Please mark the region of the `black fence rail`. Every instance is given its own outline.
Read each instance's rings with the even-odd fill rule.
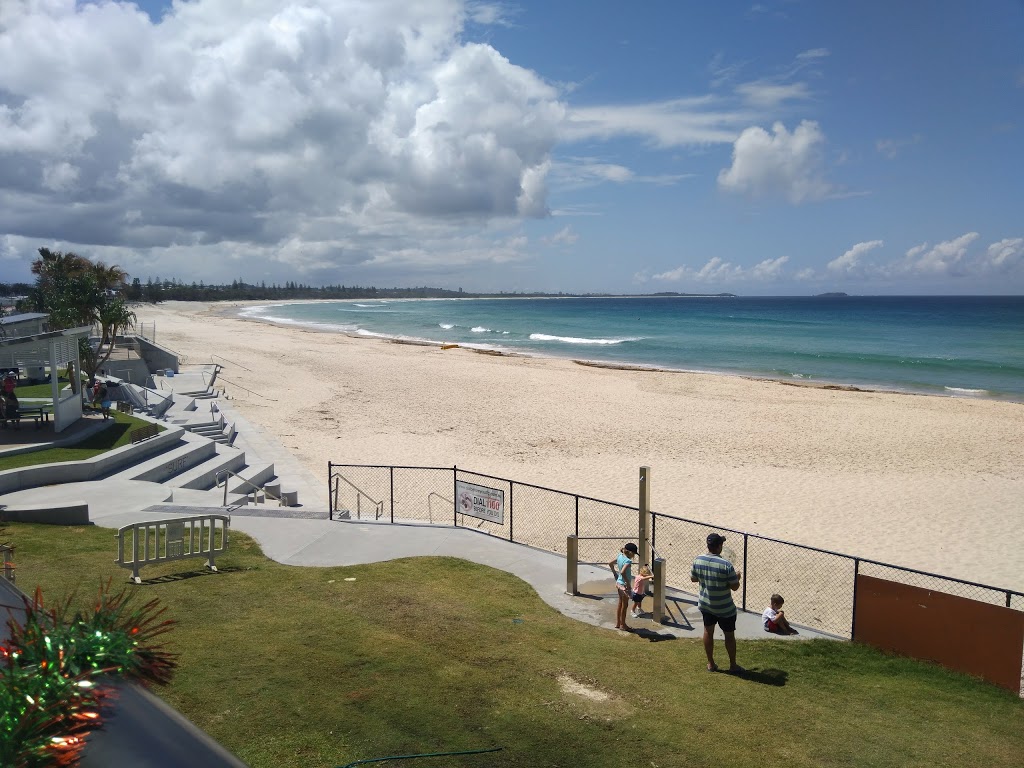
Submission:
[[[427,523],[472,528],[506,540],[565,555],[568,535],[578,536],[580,563],[604,564],[614,557],[622,541],[637,538],[639,508],[457,468],[328,464],[330,518]],[[652,512],[651,541],[653,556],[666,560],[666,585],[691,595],[690,565],[694,557],[706,551],[706,536],[713,531],[727,535],[723,553],[741,573],[740,608],[760,613],[775,592],[784,595],[788,607],[803,626],[849,639],[857,634],[854,611],[857,574],[861,574],[1024,611],[1024,593],[966,581],[673,516]],[[460,513],[456,503],[456,484],[461,481],[501,491],[504,501],[504,520],[501,524]]]

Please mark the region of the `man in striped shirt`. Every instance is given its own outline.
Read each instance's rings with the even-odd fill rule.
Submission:
[[[707,538],[708,554],[701,554],[694,560],[691,571],[691,581],[700,584],[698,606],[703,617],[704,626],[703,643],[708,662],[707,668],[709,672],[719,671],[714,659],[714,632],[716,624],[721,626],[725,640],[725,646],[730,662],[729,673],[741,673],[745,670],[736,663],[736,646],[735,631],[737,610],[730,593],[739,589],[740,577],[730,561],[721,556],[722,548],[726,538],[713,532]]]

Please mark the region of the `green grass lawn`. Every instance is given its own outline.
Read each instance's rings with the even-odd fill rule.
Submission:
[[[421,766],[638,766],[642,767],[763,766],[1020,766],[1024,748],[1024,703],[1008,692],[931,665],[883,655],[865,647],[833,641],[788,642],[768,640],[739,643],[739,660],[753,672],[752,680],[707,672],[699,638],[654,642],[569,620],[542,601],[527,584],[505,572],[451,558],[421,558],[352,567],[304,568],[281,565],[265,558],[253,539],[233,532],[228,556],[218,559],[221,574],[201,574],[201,560],[182,561],[142,570],[146,584],[132,588],[145,600],[156,596],[179,623],[167,637],[181,664],[172,685],[158,693],[254,768],[330,768],[365,758],[503,746],[502,753],[401,762]],[[116,548],[112,529],[11,524],[4,535],[16,546],[18,584],[26,591],[38,584],[52,601],[77,590],[77,599],[89,600],[102,580],[125,581],[130,573],[113,565]],[[169,578],[184,571],[195,578]]]
[[[79,461],[130,444],[130,431],[146,425],[151,423],[111,409],[110,413],[113,423],[106,429],[91,436],[71,447],[58,447],[9,456],[0,457],[0,471],[55,462]],[[166,428],[162,425],[157,425],[161,432]]]
[[[41,383],[43,384],[25,385],[19,385],[15,391],[19,399],[30,398],[48,398],[52,397],[52,392],[50,383]],[[58,379],[58,389],[61,390],[68,385],[68,381],[66,378],[62,377]]]

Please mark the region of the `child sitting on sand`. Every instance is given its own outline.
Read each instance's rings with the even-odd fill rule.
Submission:
[[[784,602],[784,598],[780,595],[776,593],[771,596],[770,601],[770,606],[764,610],[762,615],[764,631],[777,634],[798,634],[797,630],[791,627],[782,609]]]
[[[645,563],[639,570],[636,576],[633,580],[632,589],[633,606],[631,615],[635,618],[639,618],[643,614],[642,603],[647,594],[647,582],[653,579],[653,573]]]

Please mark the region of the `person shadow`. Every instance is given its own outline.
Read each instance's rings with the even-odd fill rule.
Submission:
[[[660,632],[644,627],[633,626],[630,630],[632,634],[637,636],[650,642],[659,642],[673,640],[678,640],[677,636],[669,632]]]
[[[780,687],[785,686],[788,681],[788,672],[774,668],[748,668],[741,672],[731,674],[735,677],[751,682],[759,684]]]

